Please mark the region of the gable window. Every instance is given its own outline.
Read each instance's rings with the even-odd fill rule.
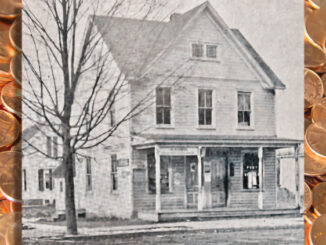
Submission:
[[[207,45],[206,48],[206,56],[209,58],[216,58],[217,56],[217,46],[215,45]]]
[[[199,125],[212,125],[212,112],[213,108],[212,97],[212,90],[204,89],[200,89],[198,92],[198,116],[199,122],[198,120]]]
[[[238,125],[241,126],[251,126],[251,93],[249,92],[238,92]]]
[[[113,191],[118,189],[118,185],[117,170],[118,161],[117,160],[117,155],[115,154],[113,155],[111,155],[111,177],[112,189]]]
[[[86,188],[88,191],[92,190],[92,174],[91,163],[91,159],[92,158],[88,157],[86,159]]]
[[[259,164],[258,154],[256,153],[245,153],[243,157],[243,189],[258,189],[259,187],[259,176],[258,172]]]
[[[197,57],[198,58],[203,57],[204,52],[203,48],[203,44],[194,44],[196,43],[192,44],[192,55],[193,57]]]
[[[169,88],[157,88],[156,91],[156,123],[159,124],[171,124],[171,89]]]

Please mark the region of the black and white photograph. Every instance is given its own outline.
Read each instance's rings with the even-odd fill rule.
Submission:
[[[23,129],[22,158],[23,244],[77,244],[172,245],[304,244],[303,194],[304,174],[304,116],[303,31],[303,2],[294,0],[209,0],[23,0],[23,7]]]

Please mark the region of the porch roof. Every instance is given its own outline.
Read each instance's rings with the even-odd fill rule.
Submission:
[[[145,149],[153,147],[155,145],[194,145],[203,146],[210,147],[208,146],[225,147],[261,147],[283,148],[292,147],[303,143],[305,141],[295,139],[279,138],[275,136],[250,136],[228,135],[156,135],[146,134],[148,135],[143,135],[133,142],[132,146],[138,149]]]

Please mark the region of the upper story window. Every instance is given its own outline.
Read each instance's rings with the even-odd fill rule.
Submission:
[[[116,115],[115,108],[115,104],[113,103],[109,111],[109,121],[110,127],[115,127],[116,125]]]
[[[46,139],[47,155],[51,157],[56,157],[54,158],[58,157],[58,137],[54,136],[54,137],[47,136]]]
[[[259,187],[259,163],[258,154],[256,153],[245,153],[243,157],[243,188],[246,189],[258,189]]]
[[[209,58],[216,58],[217,56],[217,46],[215,45],[207,45],[206,48],[206,56]]]
[[[198,92],[198,121],[199,125],[212,125],[212,113],[213,109],[212,96],[213,91],[208,89],[200,89]]]
[[[238,92],[238,125],[240,126],[244,126],[248,127],[251,126],[251,93],[249,92]]]
[[[204,53],[203,46],[203,44],[192,44],[192,56],[195,57],[199,57],[197,58],[203,57]]]
[[[112,187],[112,191],[114,191],[118,189],[118,184],[117,167],[118,163],[117,156],[118,155],[115,154],[111,155],[111,179]]]
[[[156,91],[156,123],[159,124],[171,124],[171,89],[169,88],[157,88]]]

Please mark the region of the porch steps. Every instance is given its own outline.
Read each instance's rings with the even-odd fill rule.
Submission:
[[[142,212],[138,213],[138,218],[157,222],[174,221],[198,220],[213,219],[237,218],[260,217],[283,216],[291,216],[300,215],[300,209],[274,209],[272,210],[204,210],[200,211],[196,210],[180,210],[162,211],[158,213],[152,212]]]

